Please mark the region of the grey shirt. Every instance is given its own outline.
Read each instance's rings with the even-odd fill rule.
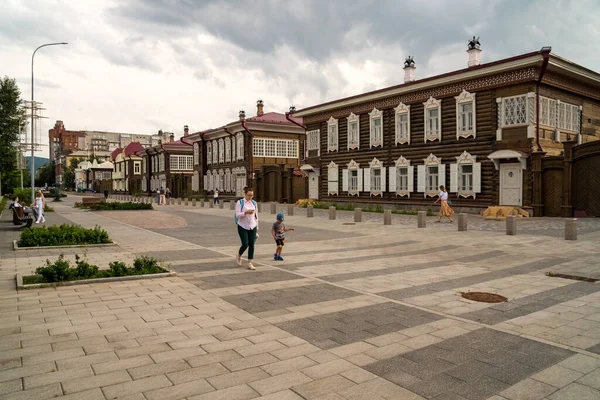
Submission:
[[[275,233],[275,238],[278,239],[285,239],[285,234],[284,232],[285,226],[283,223],[283,222],[276,221],[273,225],[273,229]]]

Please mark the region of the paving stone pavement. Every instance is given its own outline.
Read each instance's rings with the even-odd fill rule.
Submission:
[[[236,266],[233,257],[239,244],[232,225],[231,211],[187,206],[169,206],[153,211],[96,213],[71,208],[79,196],[71,195],[47,216],[48,224],[71,222],[87,227],[101,225],[118,245],[104,248],[13,251],[11,245],[20,233],[3,213],[0,224],[0,399],[256,399],[470,399],[508,400],[531,399],[600,399],[600,284],[550,277],[547,272],[599,277],[600,221],[580,220],[579,241],[561,241],[563,219],[520,219],[518,236],[505,236],[503,223],[469,215],[469,232],[457,232],[454,224],[431,224],[425,229],[416,229],[416,217],[393,215],[393,225],[384,227],[381,214],[363,213],[363,224],[342,225],[352,219],[352,213],[339,211],[337,220],[329,222],[327,210],[315,210],[315,217],[308,220],[300,207],[285,222],[298,230],[289,233],[282,262],[272,261],[273,245],[268,231],[273,215],[261,213],[263,231],[257,243],[254,272]],[[157,257],[178,273],[177,277],[16,291],[14,273],[27,273],[63,252],[70,260],[78,253],[104,268],[113,260],[131,261],[138,255]],[[495,304],[473,302],[459,296],[466,291],[484,291],[506,295],[508,302]],[[179,222],[171,228],[164,223],[171,218]]]

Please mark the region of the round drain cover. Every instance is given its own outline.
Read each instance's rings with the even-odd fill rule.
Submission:
[[[481,292],[462,292],[461,295],[462,297],[473,301],[489,303],[497,303],[506,302],[508,299],[505,297],[497,294]]]

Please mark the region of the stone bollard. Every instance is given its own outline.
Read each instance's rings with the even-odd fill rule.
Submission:
[[[185,206],[188,206],[189,202],[189,198],[186,198],[184,204],[185,202]]]
[[[270,210],[271,214],[276,214],[277,212],[277,203],[272,202],[270,205]]]
[[[508,216],[506,219],[506,234],[509,235],[516,235],[517,233],[517,221],[516,216]]]
[[[182,203],[180,196],[177,200],[177,205],[181,205]]]
[[[229,202],[230,208],[229,206],[230,210],[235,210],[236,206],[236,202],[235,201],[231,201]]]
[[[214,201],[210,201],[210,200],[208,201],[209,207],[210,208],[214,208]]]
[[[354,222],[362,222],[362,209],[360,208],[355,208],[354,211]]]
[[[192,200],[192,206],[195,207],[196,207],[196,200],[194,197]]]
[[[329,220],[335,220],[336,218],[336,210],[335,206],[330,206],[329,209]]]
[[[565,240],[577,240],[577,218],[570,218],[565,220]]]
[[[219,201],[219,207],[220,209],[224,209],[224,201]]]
[[[288,216],[293,216],[294,214],[294,205],[292,204],[288,204],[287,210]]]
[[[384,210],[384,217],[383,222],[384,220],[384,225],[391,225],[392,223],[392,215],[391,210]]]
[[[201,199],[200,202],[200,207],[203,208],[204,208],[205,204],[204,206],[204,199]]]
[[[308,218],[312,218],[313,216],[313,211],[314,209],[312,205],[308,205],[307,208],[307,216]]]
[[[458,231],[467,231],[467,214],[465,213],[459,213],[458,216]]]
[[[425,211],[418,211],[418,228],[425,228],[426,226],[426,220],[427,212]]]

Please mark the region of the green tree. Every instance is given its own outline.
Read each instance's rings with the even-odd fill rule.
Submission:
[[[21,93],[16,83],[16,80],[6,77],[0,79],[0,169],[2,188],[3,192],[7,192],[20,185],[20,175],[16,168],[16,146],[19,142],[19,134],[26,128],[26,120],[25,111],[20,98]]]
[[[75,189],[75,170],[80,162],[85,161],[83,158],[71,158],[67,167],[64,173],[64,182],[65,188],[71,189]]]
[[[47,184],[49,186],[55,183],[55,168],[54,163],[51,161],[40,167],[39,178],[36,178],[35,185],[38,187],[42,187]]]

